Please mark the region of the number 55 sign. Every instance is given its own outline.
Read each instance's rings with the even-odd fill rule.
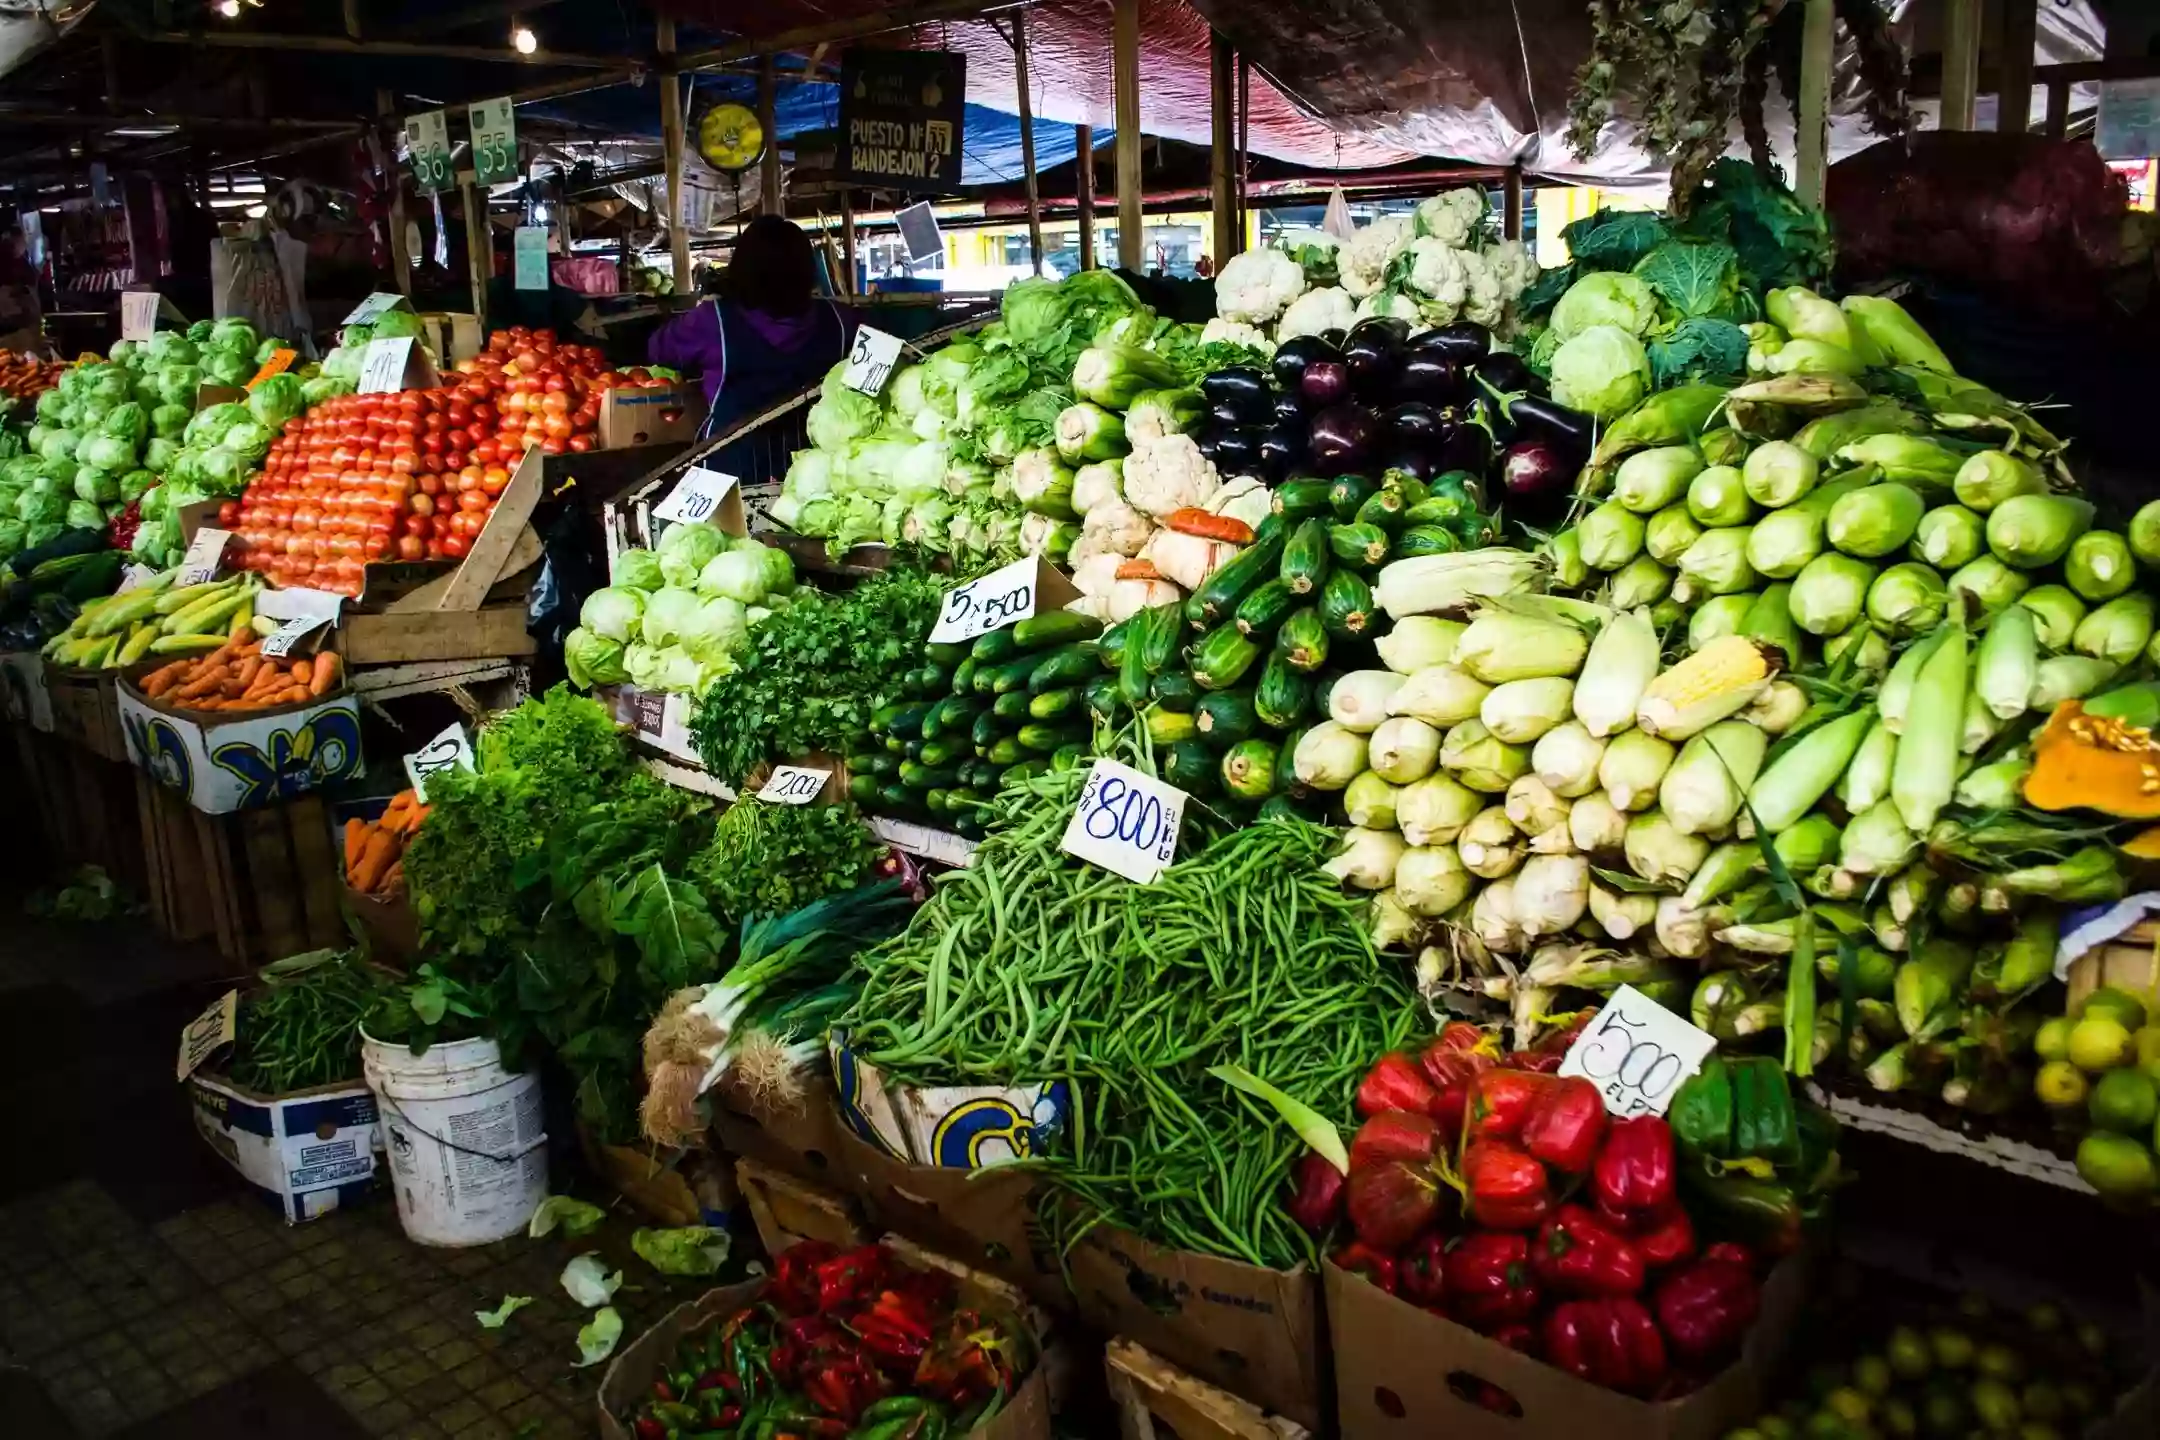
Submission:
[[[1696,1071],[1715,1048],[1715,1039],[1629,986],[1622,986],[1582,1031],[1557,1072],[1564,1077],[1583,1077],[1598,1086],[1608,1112],[1617,1118],[1666,1114],[1679,1086]]]
[[[483,185],[516,178],[519,173],[514,108],[508,96],[470,104],[468,114],[476,182]]]

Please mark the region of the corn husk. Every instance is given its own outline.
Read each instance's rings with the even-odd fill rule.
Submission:
[[[1648,517],[1681,499],[1689,483],[1706,467],[1694,446],[1683,444],[1646,449],[1635,452],[1620,463],[1614,476],[1611,498],[1632,512]]]
[[[1400,559],[1383,567],[1374,588],[1375,600],[1394,620],[1416,615],[1460,615],[1480,601],[1539,589],[1545,581],[1550,563],[1535,555],[1510,548],[1491,547],[1475,551]]]
[[[1856,875],[1892,875],[1902,869],[1918,851],[1918,840],[1892,801],[1885,801],[1853,816],[1848,822],[1841,837],[1838,862],[1839,868]]]
[[[1609,572],[1619,570],[1642,552],[1645,536],[1645,520],[1615,500],[1609,500],[1586,514],[1575,528],[1583,562],[1592,570]]]
[[[1690,835],[1715,835],[1731,827],[1759,773],[1767,746],[1765,733],[1744,721],[1730,720],[1712,726],[1690,739],[1659,784],[1659,808],[1678,831]]]
[[[1774,836],[1800,822],[1842,776],[1877,719],[1864,708],[1821,724],[1787,747],[1750,787],[1748,797],[1757,828]]]
[[[2094,603],[2103,603],[2127,591],[2137,581],[2136,562],[2126,538],[2113,531],[2092,530],[2080,536],[2072,544],[2064,560],[2065,580],[2081,598]]]
[[[1644,553],[1612,575],[1601,597],[1604,603],[1621,610],[1654,606],[1666,599],[1675,588],[1675,572]]]
[[[1491,734],[1479,720],[1471,719],[1455,725],[1446,731],[1440,751],[1440,766],[1467,787],[1488,794],[1500,794],[1530,767],[1528,747],[1507,744]]]
[[[2112,599],[2089,612],[2073,632],[2072,645],[2079,654],[2118,665],[2133,664],[2144,652],[2154,633],[2156,608],[2154,598],[2144,592],[2135,592]]]
[[[2007,721],[2024,714],[2037,672],[2039,660],[2036,622],[2031,611],[2020,605],[2011,605],[1994,618],[1976,650],[1973,663],[1973,690],[1980,703],[1997,719]]]
[[[2024,570],[2044,569],[2062,559],[2076,538],[2090,528],[2096,508],[2088,501],[2071,496],[2025,492],[2004,500],[1987,513],[1986,537],[1990,551],[2005,564]]]
[[[1593,883],[1589,892],[1588,907],[1590,914],[1607,936],[1617,941],[1627,941],[1654,924],[1658,904],[1657,897],[1645,894],[1621,892]]]
[[[1572,720],[1553,728],[1537,740],[1532,750],[1532,766],[1537,777],[1558,796],[1572,800],[1598,787],[1598,765],[1606,747],[1605,741],[1593,735],[1581,720]]]
[[[1582,667],[1591,641],[1579,626],[1564,621],[1502,611],[1487,611],[1478,615],[1458,639],[1453,663],[1474,678],[1490,685],[1544,677],[1574,677]]]
[[[1647,557],[1663,566],[1676,566],[1680,557],[1700,536],[1705,527],[1698,522],[1684,504],[1672,504],[1652,515],[1645,525],[1645,549]]]
[[[1778,650],[1735,635],[1715,641],[1664,671],[1647,687],[1637,708],[1636,723],[1646,733],[1680,741],[1738,712],[1754,701],[1782,668],[1783,658]]]
[[[1588,861],[1580,856],[1535,855],[1525,862],[1516,877],[1512,900],[1513,916],[1525,935],[1531,939],[1565,932],[1583,918],[1589,904],[1590,872]]]
[[[1505,682],[1496,686],[1481,703],[1480,718],[1490,732],[1509,744],[1529,745],[1570,717],[1575,683],[1567,678],[1546,677]]]
[[[1807,714],[1812,704],[1805,691],[1795,684],[1782,679],[1775,681],[1740,714],[1740,718],[1771,736],[1781,736],[1800,722]]]
[[[1665,896],[1656,898],[1653,909],[1653,933],[1659,944],[1671,955],[1684,959],[1699,959],[1707,955],[1711,948],[1712,927],[1726,918],[1718,910],[1691,905],[1681,896]]]
[[[1880,716],[1868,728],[1837,784],[1836,791],[1839,800],[1849,814],[1857,815],[1889,798],[1890,780],[1899,739]]]
[[[1922,517],[1913,539],[1912,549],[1914,557],[1947,575],[1976,559],[1985,549],[1984,520],[1980,515],[1963,505],[1943,505],[1929,511]]]
[[[1434,773],[1402,789],[1395,795],[1395,820],[1406,842],[1415,847],[1450,843],[1485,804],[1485,798],[1444,773]]]
[[[1627,816],[1600,789],[1577,799],[1570,808],[1568,827],[1571,841],[1578,852],[1588,854],[1618,852],[1624,844]]]
[[[1945,584],[1950,593],[1971,597],[1965,604],[1968,620],[1983,620],[1991,618],[2023,595],[2031,585],[2029,577],[2006,565],[1992,554],[1983,554],[1951,574]]]
[[[1482,811],[1470,821],[1457,838],[1456,850],[1465,871],[1485,879],[1496,879],[1512,873],[1523,861],[1525,850],[1521,834],[1508,817],[1504,806],[1494,805]]]
[[[1820,480],[1820,464],[1815,456],[1788,441],[1771,441],[1755,448],[1747,457],[1742,469],[1743,485],[1750,499],[1767,509],[1774,509],[1794,504],[1810,492]]]
[[[2042,660],[2037,667],[2033,689],[2028,698],[2030,709],[2050,712],[2065,700],[2082,699],[2093,694],[2112,679],[2120,668],[2108,662],[2080,655],[2059,655]]]
[[[1631,872],[1647,882],[1675,887],[1683,887],[1709,855],[1710,841],[1680,831],[1660,811],[1652,810],[1634,817],[1628,824],[1623,850]]]
[[[1424,922],[1405,908],[1393,888],[1374,893],[1368,909],[1367,924],[1368,934],[1377,950],[1406,949],[1414,945],[1426,929]]]
[[[1514,880],[1510,877],[1503,877],[1488,883],[1478,890],[1472,904],[1470,923],[1472,931],[1487,949],[1502,954],[1517,954],[1526,947],[1526,938],[1514,917],[1513,906]]]
[[[1485,698],[1493,689],[1450,663],[1425,668],[1413,673],[1388,701],[1389,715],[1417,718],[1437,727],[1445,728],[1478,716]]]
[[[1352,827],[1344,832],[1342,850],[1322,867],[1332,876],[1359,889],[1377,891],[1386,889],[1392,882],[1400,860],[1406,849],[1400,836],[1391,830]]]
[[[1908,828],[1923,835],[1954,792],[1968,678],[1966,633],[1960,624],[1948,625],[1914,680],[1892,773],[1891,796]]]
[[[1318,790],[1340,790],[1367,768],[1367,741],[1364,735],[1332,721],[1326,721],[1311,728],[1300,738],[1293,756],[1293,771],[1299,782]]]
[[[1524,835],[1535,838],[1555,829],[1565,831],[1570,805],[1534,774],[1518,777],[1507,790],[1504,809],[1510,820]]]
[[[1398,620],[1389,632],[1373,643],[1384,666],[1400,675],[1411,677],[1426,669],[1446,664],[1452,659],[1456,641],[1466,627],[1466,623],[1425,615],[1414,615]]]
[[[1599,778],[1606,796],[1617,809],[1630,812],[1644,810],[1654,803],[1658,788],[1678,752],[1676,745],[1639,730],[1632,730],[1613,737],[1599,763]]]
[[[1741,471],[1730,465],[1715,465],[1697,474],[1688,487],[1686,503],[1689,514],[1703,529],[1744,525],[1755,516],[1755,506],[1746,491]]]
[[[1948,596],[1944,580],[1928,566],[1906,561],[1882,571],[1870,585],[1865,606],[1869,621],[1896,635],[1915,635],[1931,629],[1943,620]]]
[[[1395,890],[1398,901],[1413,914],[1428,918],[1438,918],[1453,910],[1469,896],[1472,883],[1453,846],[1411,847],[1403,851],[1395,867]]]
[[[1575,715],[1592,737],[1605,738],[1631,726],[1642,693],[1659,672],[1659,640],[1648,614],[1638,610],[1617,615],[1603,626],[1587,651],[1570,701]]]
[[[1712,597],[1696,608],[1688,620],[1686,641],[1689,652],[1699,651],[1718,640],[1741,633],[1757,597],[1751,593]]]
[[[1437,764],[1442,732],[1426,722],[1410,717],[1392,717],[1382,722],[1373,732],[1369,740],[1368,763],[1371,771],[1391,785],[1409,785],[1432,773]]]
[[[1387,669],[1355,671],[1338,677],[1329,694],[1329,719],[1349,730],[1369,734],[1391,714],[1389,707],[1394,695],[1408,683],[1407,679]]]
[[[1345,814],[1353,827],[1393,831],[1397,828],[1397,809],[1399,789],[1381,776],[1369,770],[1354,778],[1343,792],[1343,805]]]

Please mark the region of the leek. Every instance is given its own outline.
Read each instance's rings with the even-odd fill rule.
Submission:
[[[1394,717],[1384,721],[1372,732],[1368,745],[1368,763],[1371,772],[1389,784],[1403,786],[1421,780],[1433,772],[1441,743],[1441,732],[1429,723],[1410,717]]]
[[[1967,638],[1963,625],[1955,622],[1946,627],[1914,680],[1892,772],[1891,797],[1908,828],[1923,835],[1942,808],[1950,802],[1955,785],[1965,701],[1968,691]]]
[[[1571,679],[1547,677],[1509,681],[1498,685],[1484,698],[1479,717],[1492,734],[1509,744],[1531,744],[1570,717],[1575,686]]]
[[[1611,739],[1599,763],[1599,781],[1615,809],[1628,812],[1646,810],[1654,801],[1660,785],[1679,750],[1674,744],[1639,730],[1629,730]],[[1582,845],[1578,838],[1578,849],[1598,848]]]
[[[1584,915],[1589,904],[1590,876],[1588,860],[1580,856],[1533,855],[1515,877],[1512,905],[1515,920],[1528,938],[1559,934],[1573,927]]]
[[[2014,495],[1988,512],[1986,535],[1990,550],[2001,562],[2019,569],[2039,569],[2052,565],[2064,556],[2075,539],[2090,527],[2096,508],[2089,501],[2061,495],[2032,493]]]
[[[1570,806],[1534,773],[1517,778],[1506,792],[1504,807],[1509,820],[1526,836],[1540,837],[1556,829],[1565,835]]]
[[[1441,845],[1454,841],[1462,829],[1484,804],[1483,798],[1444,773],[1434,773],[1400,790],[1395,797],[1396,822],[1406,842],[1413,846]]]
[[[2019,604],[2005,608],[1992,622],[1974,654],[1974,694],[1995,718],[2006,721],[2024,714],[2037,674],[2039,660],[2037,633],[2033,612]]]
[[[1428,668],[1445,664],[1452,659],[1455,643],[1466,627],[1465,623],[1424,615],[1413,615],[1397,621],[1389,632],[1376,640],[1373,645],[1383,664],[1399,675],[1411,677]]]
[[[1455,848],[1465,871],[1484,879],[1498,879],[1513,873],[1523,861],[1525,848],[1519,843],[1521,836],[1503,806],[1490,806],[1473,818],[1457,838]]]
[[[1775,836],[1797,824],[1837,784],[1877,721],[1872,711],[1861,709],[1821,724],[1784,748],[1748,791],[1748,803],[1759,831]]]
[[[1623,844],[1623,852],[1630,869],[1637,877],[1653,884],[1682,887],[1707,858],[1711,847],[1709,841],[1681,831],[1661,812],[1652,810],[1636,816],[1629,822]]]
[[[1849,815],[1857,815],[1888,799],[1898,740],[1885,719],[1878,717],[1868,728],[1837,784],[1835,793]]]
[[[1343,792],[1344,811],[1352,826],[1365,829],[1392,831],[1397,828],[1398,788],[1376,773],[1369,770],[1354,778]]]
[[[1700,651],[1716,641],[1740,633],[1755,600],[1753,594],[1743,594],[1716,596],[1700,605],[1690,617],[1687,634],[1687,648],[1691,651]]]
[[[1585,854],[1608,853],[1622,850],[1626,829],[1626,816],[1602,790],[1578,798],[1570,808],[1568,825],[1570,838],[1576,850]]]
[[[2073,633],[2072,647],[2081,654],[2120,666],[2133,663],[2142,655],[2153,635],[2155,623],[2155,601],[2151,595],[2138,592],[2121,595],[2094,609],[2080,622]]]
[[[1353,826],[1344,832],[1342,850],[1322,867],[1328,874],[1357,888],[1370,891],[1385,890],[1392,883],[1401,858],[1407,848],[1398,834],[1391,830]]]
[[[1760,771],[1768,741],[1762,730],[1741,720],[1729,720],[1711,726],[1688,740],[1660,784],[1659,807],[1676,829],[1687,835],[1714,835],[1729,829]]]
[[[1621,462],[1614,476],[1612,499],[1638,515],[1650,515],[1681,499],[1690,482],[1706,467],[1693,445],[1674,445],[1636,451]]]
[[[1469,895],[1471,882],[1453,846],[1411,847],[1403,852],[1396,865],[1394,886],[1398,900],[1413,914],[1429,918],[1443,916],[1461,904]]]
[[[1754,517],[1755,508],[1747,493],[1741,471],[1729,465],[1716,465],[1699,472],[1689,484],[1686,499],[1687,513],[1703,527],[1709,528],[1745,525]]]
[[[1631,726],[1641,695],[1656,675],[1659,667],[1659,640],[1647,614],[1638,610],[1617,615],[1604,625],[1586,652],[1572,696],[1572,710],[1592,737],[1605,738]]]
[[[1912,551],[1915,557],[1942,572],[1949,573],[1969,563],[1983,552],[1985,543],[1983,518],[1963,505],[1944,505],[1929,511],[1923,516],[1913,538]]]
[[[1896,482],[1884,482],[1842,495],[1828,511],[1825,534],[1833,548],[1865,560],[1885,556],[1905,546],[1914,537],[1926,508],[1918,492]]]
[[[2136,580],[2136,562],[2123,536],[2111,531],[2092,530],[2078,537],[2071,546],[2064,563],[2065,580],[2082,599],[2097,603],[2108,601],[2128,590]]]
[[[1493,736],[1479,720],[1471,719],[1455,725],[1447,731],[1442,743],[1439,760],[1441,767],[1469,788],[1489,794],[1502,794],[1511,783],[1530,768],[1527,748],[1506,743]]]
[[[1869,621],[1895,634],[1908,635],[1923,633],[1941,623],[1945,613],[1947,593],[1943,579],[1932,568],[1911,561],[1887,568],[1871,583],[1865,605]]]
[[[1645,535],[1645,520],[1615,500],[1609,500],[1586,514],[1575,528],[1583,562],[1593,570],[1612,571],[1620,569],[1642,551]]]
[[[1486,611],[1477,616],[1458,639],[1452,663],[1476,679],[1488,684],[1547,677],[1572,677],[1581,669],[1589,647],[1589,638],[1580,627],[1567,622],[1514,613]]]
[[[1443,728],[1477,717],[1491,688],[1450,663],[1423,668],[1410,675],[1405,683],[1393,693],[1388,702],[1388,712],[1394,716],[1407,716]]]
[[[1681,555],[1705,531],[1683,504],[1672,504],[1652,515],[1645,525],[1645,549],[1648,557],[1662,565],[1676,565]]]
[[[1613,574],[1602,597],[1605,603],[1622,610],[1653,606],[1665,599],[1675,586],[1674,572],[1644,553]]]
[[[1570,720],[1552,729],[1538,739],[1532,750],[1531,761],[1536,776],[1559,797],[1573,799],[1586,795],[1599,784],[1597,769],[1606,747],[1605,741],[1593,735],[1587,726],[1579,720]]]

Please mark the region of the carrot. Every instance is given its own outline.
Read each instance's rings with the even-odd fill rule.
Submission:
[[[241,661],[237,671],[237,677],[242,687],[242,694],[252,684],[260,670],[263,663],[260,656],[251,655]]]
[[[1121,580],[1159,580],[1163,578],[1158,570],[1151,561],[1144,559],[1128,559],[1120,563],[1115,572],[1115,578]]]
[[[309,681],[310,695],[323,696],[339,682],[342,668],[340,658],[333,652],[326,652],[315,659],[313,674]]]
[[[358,862],[370,828],[367,823],[354,817],[346,822],[344,833],[344,861],[346,870],[349,875]]]
[[[368,838],[357,865],[353,869],[351,879],[354,888],[363,892],[374,892],[386,869],[399,858],[396,837],[379,830]]]
[[[286,690],[268,703],[275,705],[284,705],[302,703],[309,699],[309,692],[305,686],[295,686]]]
[[[1172,512],[1164,521],[1165,528],[1215,541],[1242,545],[1251,543],[1255,537],[1252,527],[1233,517],[1218,515],[1198,507],[1183,507]]]
[[[312,678],[312,666],[309,660],[302,658],[291,661],[290,670],[292,684],[303,686],[308,685]]]
[[[176,699],[182,701],[194,700],[207,695],[218,686],[229,672],[224,665],[215,665],[207,668],[176,692]]]

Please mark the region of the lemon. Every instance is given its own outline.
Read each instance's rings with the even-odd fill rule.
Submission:
[[[2135,1030],[2144,1025],[2147,1017],[2147,1004],[2136,994],[2118,987],[2104,986],[2096,989],[2076,1007],[2075,1018],[2081,1021],[2096,1015],[2108,1016],[2117,1020],[2127,1029]]]
[[[2076,1157],[2076,1167],[2081,1177],[2105,1198],[2124,1204],[2149,1200],[2160,1187],[2160,1162],[2156,1162],[2154,1153],[2139,1140],[2107,1132],[2096,1132],[2086,1136],[2079,1145]]]
[[[2066,1060],[2055,1060],[2044,1064],[2036,1074],[2034,1085],[2035,1094],[2042,1104],[2052,1109],[2073,1109],[2085,1103],[2091,1087],[2083,1072]]]
[[[2070,1033],[2067,1058],[2081,1070],[2097,1072],[2119,1068],[2131,1064],[2136,1052],[2132,1032],[2118,1020],[2102,1013],[2080,1020]]]
[[[2094,1126],[2126,1135],[2142,1135],[2151,1128],[2160,1112],[2160,1091],[2142,1070],[2118,1069],[2103,1074],[2092,1088],[2088,1103],[2088,1112]]]
[[[2044,1061],[2066,1060],[2068,1056],[2069,1039],[2076,1022],[2068,1015],[2052,1017],[2044,1022],[2036,1032],[2033,1044],[2034,1052]]]

